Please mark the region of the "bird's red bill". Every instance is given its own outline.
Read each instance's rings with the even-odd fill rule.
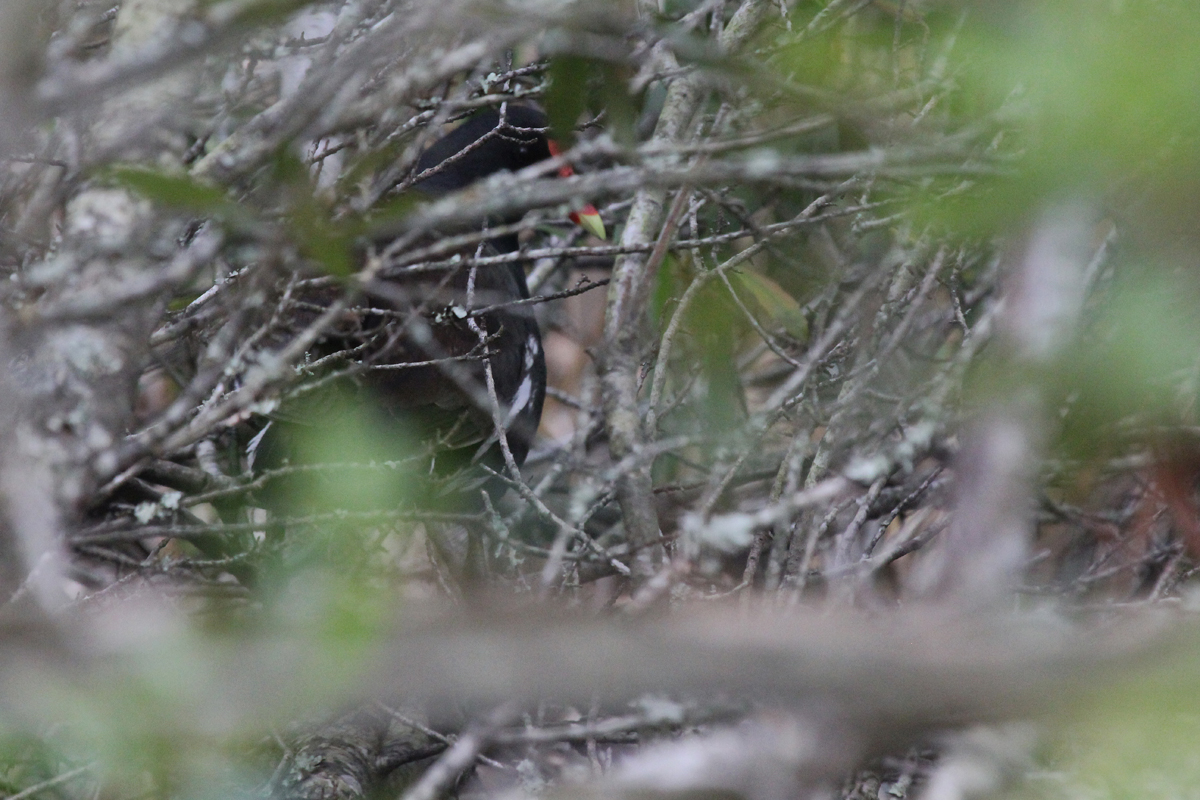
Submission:
[[[607,239],[605,226],[596,208],[591,203],[576,211],[572,211],[569,216],[572,221],[593,235],[601,239]],[[558,168],[558,177],[570,177],[575,174],[570,164],[564,164]],[[561,154],[561,150],[555,141],[551,140],[547,143],[552,157],[557,157]]]
[[[596,237],[602,239],[606,239],[606,229],[597,209],[592,204],[588,204],[580,210],[576,212],[572,212],[569,216],[572,221]]]

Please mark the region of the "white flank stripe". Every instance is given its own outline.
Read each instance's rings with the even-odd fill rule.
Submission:
[[[527,337],[526,347],[524,355],[524,366],[526,373],[533,367],[536,357],[540,351],[540,344],[536,336],[532,335]]]
[[[519,386],[511,405],[508,419],[510,423],[528,403],[531,397],[532,389],[532,383],[531,376],[526,375]]]

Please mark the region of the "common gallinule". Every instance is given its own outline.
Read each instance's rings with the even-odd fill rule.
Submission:
[[[515,252],[520,248],[516,234],[496,236],[440,262],[440,268],[383,268],[356,301],[308,354],[310,363],[322,358],[327,365],[317,376],[349,367],[350,376],[333,383],[344,396],[348,391],[354,402],[372,404],[372,411],[401,422],[408,433],[430,446],[429,472],[445,474],[481,461],[498,470],[503,468],[487,377],[488,368],[510,452],[518,465],[524,462],[539,424],[546,390],[546,368],[539,328],[529,304],[513,304],[530,297],[523,265],[518,261],[474,267],[462,263],[465,257]],[[462,189],[499,171],[517,171],[551,157],[558,149],[545,135],[546,115],[533,108],[510,104],[500,111],[488,110],[471,117],[430,146],[415,165],[413,190],[431,199]],[[260,471],[298,460],[291,446],[297,427],[323,424],[320,392],[314,401],[287,401],[248,449],[255,469]],[[296,333],[312,322],[341,291],[327,286],[297,291],[287,333]],[[603,238],[603,222],[590,204],[571,214],[572,221]],[[373,257],[387,250],[387,243],[377,242],[371,247]],[[558,174],[572,174],[565,165]],[[514,220],[490,220],[492,225]]]

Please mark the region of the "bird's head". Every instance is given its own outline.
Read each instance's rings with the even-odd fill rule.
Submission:
[[[606,239],[606,229],[597,209],[591,203],[581,205],[579,209],[571,211],[569,215],[570,219],[585,230],[600,239]],[[563,177],[570,177],[575,174],[571,164],[565,163],[558,170],[558,176]],[[561,155],[561,150],[556,142],[552,139],[547,142],[549,152],[552,157],[557,157]]]
[[[491,175],[504,170],[516,171],[562,154],[558,144],[547,137],[543,131],[549,125],[545,115],[537,109],[513,104],[506,108],[503,127],[498,112],[490,109],[470,118],[429,147],[421,156],[416,167],[417,174],[431,173],[416,183],[415,188],[430,195],[440,195],[461,189]],[[607,238],[604,224],[596,208],[591,204],[581,203],[569,213],[570,219],[589,233],[602,239]],[[557,170],[560,177],[574,176],[573,166],[564,162]]]

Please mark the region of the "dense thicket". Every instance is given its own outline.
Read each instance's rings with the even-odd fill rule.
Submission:
[[[0,561],[6,631],[0,639],[0,785],[10,796],[139,797],[266,792],[293,798],[403,793],[406,800],[579,790],[617,796],[723,791],[758,800],[818,795],[966,797],[1023,775],[1022,791],[1058,793],[1190,785],[1194,659],[1183,658],[1167,683],[1111,684],[1156,643],[1188,637],[1149,611],[1186,608],[1199,553],[1196,280],[1198,14],[1184,3],[663,0],[657,4],[391,0],[10,0],[0,6]],[[549,395],[531,455],[453,470],[428,467],[447,439],[385,421],[357,386],[374,369],[368,344],[335,336],[348,319],[389,318],[389,335],[416,337],[437,312],[482,319],[497,307],[372,308],[387,276],[504,269],[523,266],[533,297],[500,303],[538,320],[549,368]],[[436,198],[411,191],[424,148],[482,109],[544,108],[559,157]],[[255,464],[247,450],[268,419],[290,426],[293,458]],[[587,202],[598,207],[611,238],[598,240],[568,221]],[[464,386],[486,418],[505,424],[493,385]],[[463,383],[461,360],[429,351],[431,365]],[[519,250],[485,246],[512,234]]]

